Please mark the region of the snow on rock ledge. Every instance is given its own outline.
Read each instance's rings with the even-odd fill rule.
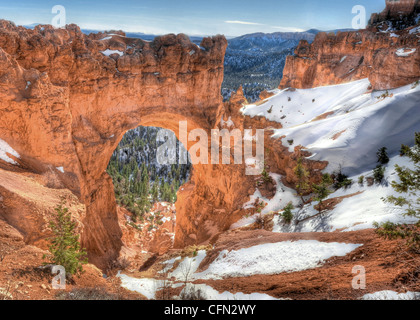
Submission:
[[[414,49],[409,49],[401,48],[396,51],[396,55],[400,57],[407,57],[412,54],[416,52],[416,51],[415,47]]]

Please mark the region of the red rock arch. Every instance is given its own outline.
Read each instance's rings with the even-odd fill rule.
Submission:
[[[200,47],[194,44],[184,35],[170,35],[156,38],[153,42],[127,38],[123,35],[83,34],[77,26],[71,24],[64,29],[55,29],[50,26],[38,26],[32,31],[3,20],[0,24],[0,139],[4,140],[20,154],[19,162],[22,167],[37,173],[55,170],[63,184],[75,194],[87,206],[81,243],[88,249],[89,261],[104,269],[108,262],[118,257],[122,246],[122,232],[118,224],[116,205],[112,181],[106,171],[110,157],[125,133],[139,125],[162,127],[178,132],[179,121],[188,121],[188,130],[201,128],[207,131],[218,127],[222,116],[232,119],[237,129],[263,129],[282,126],[262,119],[244,118],[239,111],[245,99],[240,89],[227,104],[223,104],[220,91],[223,79],[224,56],[228,41],[222,36],[204,38]],[[255,177],[245,175],[245,165],[201,165],[194,165],[191,179],[178,194],[175,247],[180,247],[212,240],[243,216],[242,206],[255,191]],[[270,131],[266,130],[265,145],[270,152],[269,163],[275,172],[286,175],[286,183],[293,185],[293,169],[302,153],[298,147],[293,154],[278,141],[270,139]],[[317,172],[326,167],[326,163],[311,163]],[[114,50],[110,58],[102,53]],[[64,174],[56,169],[63,167]]]
[[[122,36],[84,35],[76,25],[57,30],[49,26],[38,26],[32,31],[5,21],[0,21],[0,117],[2,121],[0,128],[0,137],[12,146],[21,155],[20,164],[38,172],[50,167],[63,167],[62,181],[86,204],[87,212],[82,242],[88,248],[90,261],[100,266],[117,257],[121,246],[121,231],[116,220],[116,207],[112,182],[105,171],[112,153],[126,132],[140,125],[151,125],[170,129],[177,132],[179,120],[188,120],[189,129],[200,128],[208,130],[216,126],[222,109],[220,90],[223,79],[224,53],[228,43],[222,35],[204,39],[200,48],[183,35],[170,35],[156,38],[152,43]],[[176,242],[181,243],[197,226],[191,227],[187,220]],[[101,52],[108,50],[118,50],[116,55],[106,56]],[[195,204],[180,207],[181,212],[196,208]],[[198,175],[205,171],[202,167],[197,169]]]

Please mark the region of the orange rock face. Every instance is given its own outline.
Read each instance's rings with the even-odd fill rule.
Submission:
[[[370,20],[371,25],[380,23],[380,22],[388,20],[392,20],[397,19],[402,21],[411,19],[415,18],[416,14],[420,12],[420,0],[386,0],[386,8],[382,12],[377,14],[373,14]]]
[[[412,83],[420,78],[420,44],[418,40],[418,36],[413,27],[403,30],[385,33],[381,28],[387,29],[388,25],[377,25],[371,24],[368,29],[350,32],[340,32],[336,35],[323,33],[319,33],[312,44],[302,40],[295,51],[295,56],[287,57],[283,78],[280,84],[280,88],[310,88],[320,86],[338,84],[368,78],[374,90],[382,90],[395,88]],[[414,8],[418,8],[418,1],[400,1],[406,4],[401,14],[412,14]],[[393,12],[401,12],[392,4],[385,12],[392,12],[384,16],[391,17]],[[377,22],[381,19],[374,15],[372,19]],[[409,54],[401,54],[400,52],[412,52]]]
[[[152,42],[118,36],[104,37],[84,35],[77,26],[71,25],[64,29],[54,29],[50,26],[38,26],[32,31],[5,21],[0,21],[0,137],[20,154],[19,165],[36,173],[54,171],[65,186],[78,195],[87,208],[82,243],[88,250],[90,261],[100,266],[117,257],[122,244],[112,181],[105,171],[111,155],[126,132],[140,125],[162,127],[178,132],[179,121],[187,120],[189,129],[200,128],[209,130],[215,126],[222,106],[220,91],[223,75],[224,53],[228,42],[221,36],[204,39],[200,48],[183,35],[170,35],[157,38]]]

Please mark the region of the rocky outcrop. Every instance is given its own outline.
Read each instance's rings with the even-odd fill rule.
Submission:
[[[420,79],[420,54],[419,33],[415,26],[411,26],[403,30],[398,30],[387,25],[386,32],[371,24],[367,30],[348,32],[340,32],[336,35],[323,33],[319,33],[312,44],[302,40],[295,51],[295,56],[288,56],[284,72],[284,76],[280,84],[280,88],[310,88],[320,86],[338,84],[366,78],[370,79],[373,90],[381,90],[399,87],[413,82]],[[392,6],[388,8],[391,12],[400,12]],[[413,3],[412,7],[417,8],[417,4]],[[375,22],[379,19],[374,16]]]
[[[373,13],[369,22],[369,26],[373,26],[381,24],[383,22],[393,22],[394,27],[401,29],[405,28],[409,25],[415,24],[419,13],[420,13],[420,0],[386,0],[386,8],[380,13]]]
[[[204,39],[200,47],[194,44],[184,35],[170,35],[156,38],[153,42],[127,38],[122,35],[100,37],[84,35],[76,25],[70,25],[63,29],[55,29],[50,26],[38,26],[32,31],[5,21],[0,21],[0,32],[0,137],[19,153],[19,165],[29,171],[41,173],[53,170],[64,185],[75,193],[86,206],[82,243],[88,249],[90,261],[102,267],[106,267],[106,262],[117,257],[122,245],[112,181],[105,171],[111,156],[125,132],[140,125],[162,127],[178,132],[179,121],[188,121],[188,129],[202,128],[208,130],[216,126],[222,107],[220,89],[223,77],[223,62],[227,41],[221,36]],[[185,205],[178,215],[190,210],[191,206]],[[208,186],[197,177],[195,182]],[[211,189],[217,195],[219,190]]]

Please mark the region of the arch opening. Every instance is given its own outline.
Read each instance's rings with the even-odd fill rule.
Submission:
[[[191,158],[187,157],[185,165],[180,159],[180,154],[188,154],[183,144],[178,140],[172,131],[156,127],[140,126],[126,133],[112,155],[107,168],[107,172],[113,180],[115,197],[119,213],[124,218],[127,226],[140,234],[139,240],[142,251],[161,253],[171,248],[175,237],[177,192],[182,186],[190,180],[192,172]],[[159,157],[160,152],[165,158],[175,158],[171,163],[164,162]],[[175,145],[167,145],[170,138],[176,141]]]

